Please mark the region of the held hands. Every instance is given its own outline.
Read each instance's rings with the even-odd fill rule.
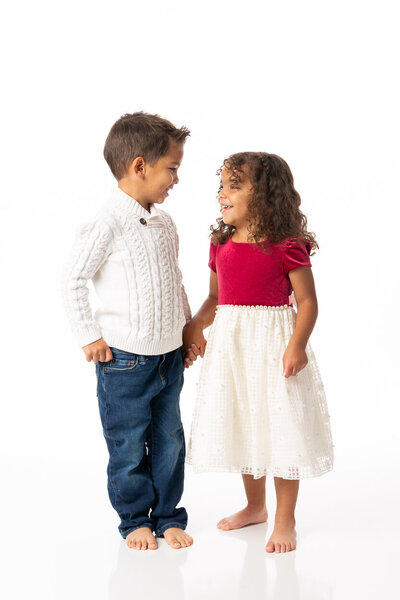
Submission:
[[[112,360],[113,356],[111,351],[109,347],[102,337],[100,339],[92,343],[87,345],[82,348],[85,354],[87,362],[93,361],[94,363],[101,362],[106,362]]]
[[[203,334],[203,327],[193,319],[185,326],[183,333],[183,349],[184,367],[189,368],[197,358],[199,355],[203,359],[207,342]]]
[[[290,341],[287,347],[283,356],[283,374],[287,379],[291,376],[297,375],[308,363],[308,359],[305,350],[303,346],[295,342]]]

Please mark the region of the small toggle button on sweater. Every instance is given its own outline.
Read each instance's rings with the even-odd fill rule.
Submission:
[[[117,188],[101,211],[91,221],[81,228],[63,279],[63,296],[67,314],[78,343],[83,347],[103,337],[108,345],[136,354],[151,355],[163,354],[179,347],[182,343],[182,329],[191,317],[190,307],[182,282],[182,277],[178,264],[178,237],[175,225],[170,215],[151,204],[150,214],[135,200]],[[89,303],[89,291],[86,283],[91,279],[102,306],[93,317]]]

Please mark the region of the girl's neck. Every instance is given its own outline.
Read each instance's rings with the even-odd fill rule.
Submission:
[[[232,234],[231,238],[234,242],[241,243],[248,243],[248,232],[247,227],[245,230],[241,229],[235,229],[234,233]]]
[[[244,232],[238,232],[238,230],[237,230],[231,235],[231,240],[236,243],[245,243],[256,244],[256,242],[254,241],[249,241],[248,238],[248,231]],[[258,243],[266,243],[267,239],[263,240],[262,240]]]

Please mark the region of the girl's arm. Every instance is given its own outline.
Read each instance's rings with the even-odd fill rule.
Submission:
[[[318,313],[318,305],[312,272],[310,267],[303,267],[289,271],[289,277],[295,294],[297,305],[297,316],[295,329],[283,356],[283,375],[287,378],[296,374],[307,365],[308,359],[305,351],[307,343],[315,324]]]
[[[212,324],[214,320],[216,307],[218,303],[218,281],[216,273],[211,270],[210,275],[209,295],[208,296],[196,314],[186,326],[183,331],[183,336],[185,367],[189,367],[196,360],[198,355],[204,356],[206,341],[203,334],[203,330]]]

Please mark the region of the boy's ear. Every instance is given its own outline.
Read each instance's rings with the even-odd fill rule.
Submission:
[[[145,170],[145,162],[143,158],[139,156],[133,160],[128,170],[129,175],[135,175],[141,178],[144,178]]]

